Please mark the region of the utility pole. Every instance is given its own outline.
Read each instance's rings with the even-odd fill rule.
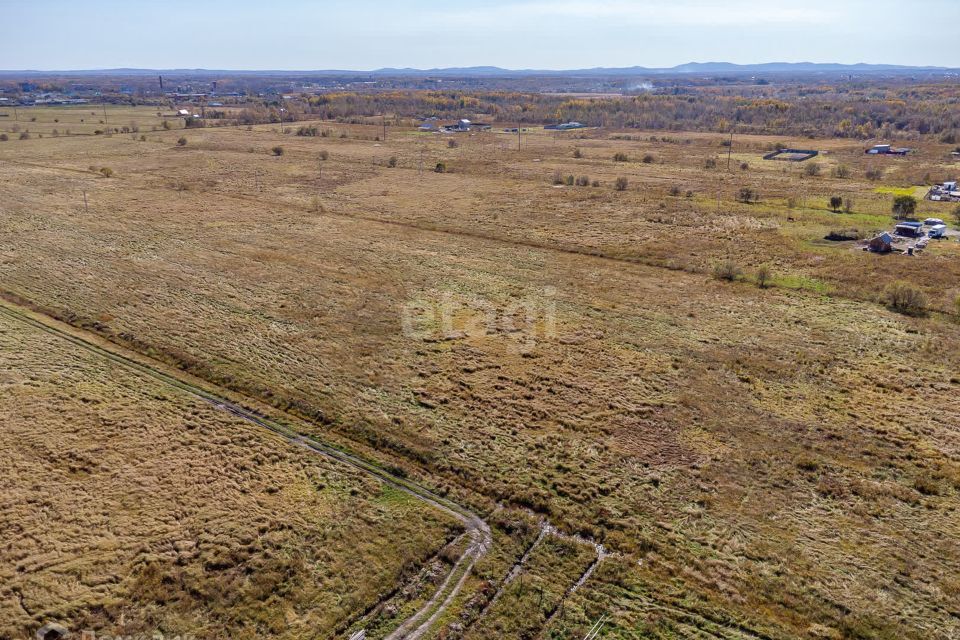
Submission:
[[[387,139],[387,126],[386,122],[385,115],[384,113],[382,116],[382,122],[383,134],[382,139],[385,143]]]
[[[85,190],[83,192],[84,207],[85,209],[85,214],[88,214],[88,207],[87,194]]]
[[[424,151],[422,147],[421,147],[419,156],[418,171],[418,176],[422,178],[423,170],[423,159]]]
[[[104,118],[104,124],[106,127],[107,123],[107,114],[105,100],[101,91],[101,101],[103,110]]]
[[[731,166],[731,159],[733,142],[734,132],[733,126],[731,129],[729,143],[728,148],[727,171],[729,173]]]

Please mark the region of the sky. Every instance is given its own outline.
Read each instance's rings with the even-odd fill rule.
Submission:
[[[954,28],[960,23],[959,0],[579,0],[397,0],[377,3],[371,0],[163,0],[0,0],[5,26],[0,43],[0,70],[61,70],[119,68],[171,68],[312,70],[323,69],[367,70],[385,67],[426,68],[491,65],[514,69],[566,69],[633,66],[666,67],[689,62],[855,62],[960,67],[960,48]]]

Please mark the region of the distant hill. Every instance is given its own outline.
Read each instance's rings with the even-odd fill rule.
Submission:
[[[891,73],[895,74],[956,72],[960,70],[935,66],[914,66],[858,63],[853,64],[801,62],[797,63],[777,62],[744,65],[725,62],[691,62],[667,68],[655,68],[639,66],[623,67],[603,67],[563,70],[523,69],[512,70],[494,66],[459,67],[426,69],[404,68],[383,68],[370,71],[346,70],[258,70],[174,69],[144,69],[126,68],[87,70],[41,70],[0,71],[0,76],[25,77],[59,75],[125,75],[129,76],[159,74],[186,76],[202,76],[217,75],[299,77],[310,76],[386,77],[526,77],[547,76],[552,77],[685,75],[689,74],[726,75],[799,74],[844,74]]]

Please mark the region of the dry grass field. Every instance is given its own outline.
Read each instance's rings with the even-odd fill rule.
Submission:
[[[187,634],[196,638],[238,637],[327,638],[373,605],[442,545],[455,528],[445,517],[410,497],[346,467],[299,450],[230,415],[3,315],[0,319],[0,406],[4,419],[0,437],[0,468],[4,482],[0,526],[4,532],[0,555],[0,638],[26,638],[47,621],[62,621],[75,632],[89,628],[102,634]],[[397,553],[382,554],[385,538]]]
[[[7,295],[210,381],[309,419],[316,435],[345,444],[489,515],[496,543],[435,629],[435,638],[579,638],[604,614],[603,638],[952,638],[960,634],[960,520],[957,510],[960,493],[960,326],[954,301],[960,293],[960,243],[947,239],[912,257],[863,253],[855,242],[824,241],[830,230],[852,230],[863,237],[891,226],[892,191],[959,177],[946,144],[920,140],[913,158],[868,158],[857,141],[736,137],[729,172],[720,134],[532,133],[521,140],[500,132],[448,137],[397,130],[329,123],[330,137],[298,137],[275,126],[153,131],[148,110],[138,133],[0,141],[1,287]],[[520,574],[489,607],[504,578],[535,537],[539,517],[567,532],[602,542],[613,552],[578,590],[568,592],[591,559],[592,547],[548,537],[534,548]],[[903,316],[881,305],[884,288],[899,279],[925,291],[930,311],[924,318]],[[820,175],[805,175],[804,164],[764,161],[760,156],[777,143],[822,150]],[[425,539],[380,560],[394,571],[429,547]],[[746,274],[733,283],[711,278],[714,264],[733,260]],[[921,201],[919,215],[950,218],[950,205]],[[598,187],[553,185],[555,174],[599,180]],[[759,265],[770,265],[773,287],[760,289],[752,280]],[[831,195],[853,198],[851,214],[828,211]],[[736,202],[743,186],[761,194],[758,202]],[[276,499],[297,482],[274,480]],[[208,456],[240,463],[233,449]],[[38,110],[38,124],[57,110]]]

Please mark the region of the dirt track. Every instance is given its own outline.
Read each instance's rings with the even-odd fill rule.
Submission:
[[[164,371],[162,366],[149,363],[141,356],[135,357],[112,344],[108,349],[101,340],[86,338],[77,328],[68,330],[53,319],[22,309],[0,298],[0,314],[56,336],[132,370],[149,376],[181,391],[199,398],[218,408],[281,436],[290,443],[336,460],[373,476],[380,480],[457,519],[463,524],[471,540],[449,574],[432,597],[388,636],[389,640],[416,640],[423,637],[458,594],[475,563],[488,551],[492,542],[490,528],[484,520],[464,506],[452,502],[411,481],[397,477],[374,464],[330,445],[298,433],[289,426],[267,416],[243,407],[212,390],[202,388],[193,382]]]

